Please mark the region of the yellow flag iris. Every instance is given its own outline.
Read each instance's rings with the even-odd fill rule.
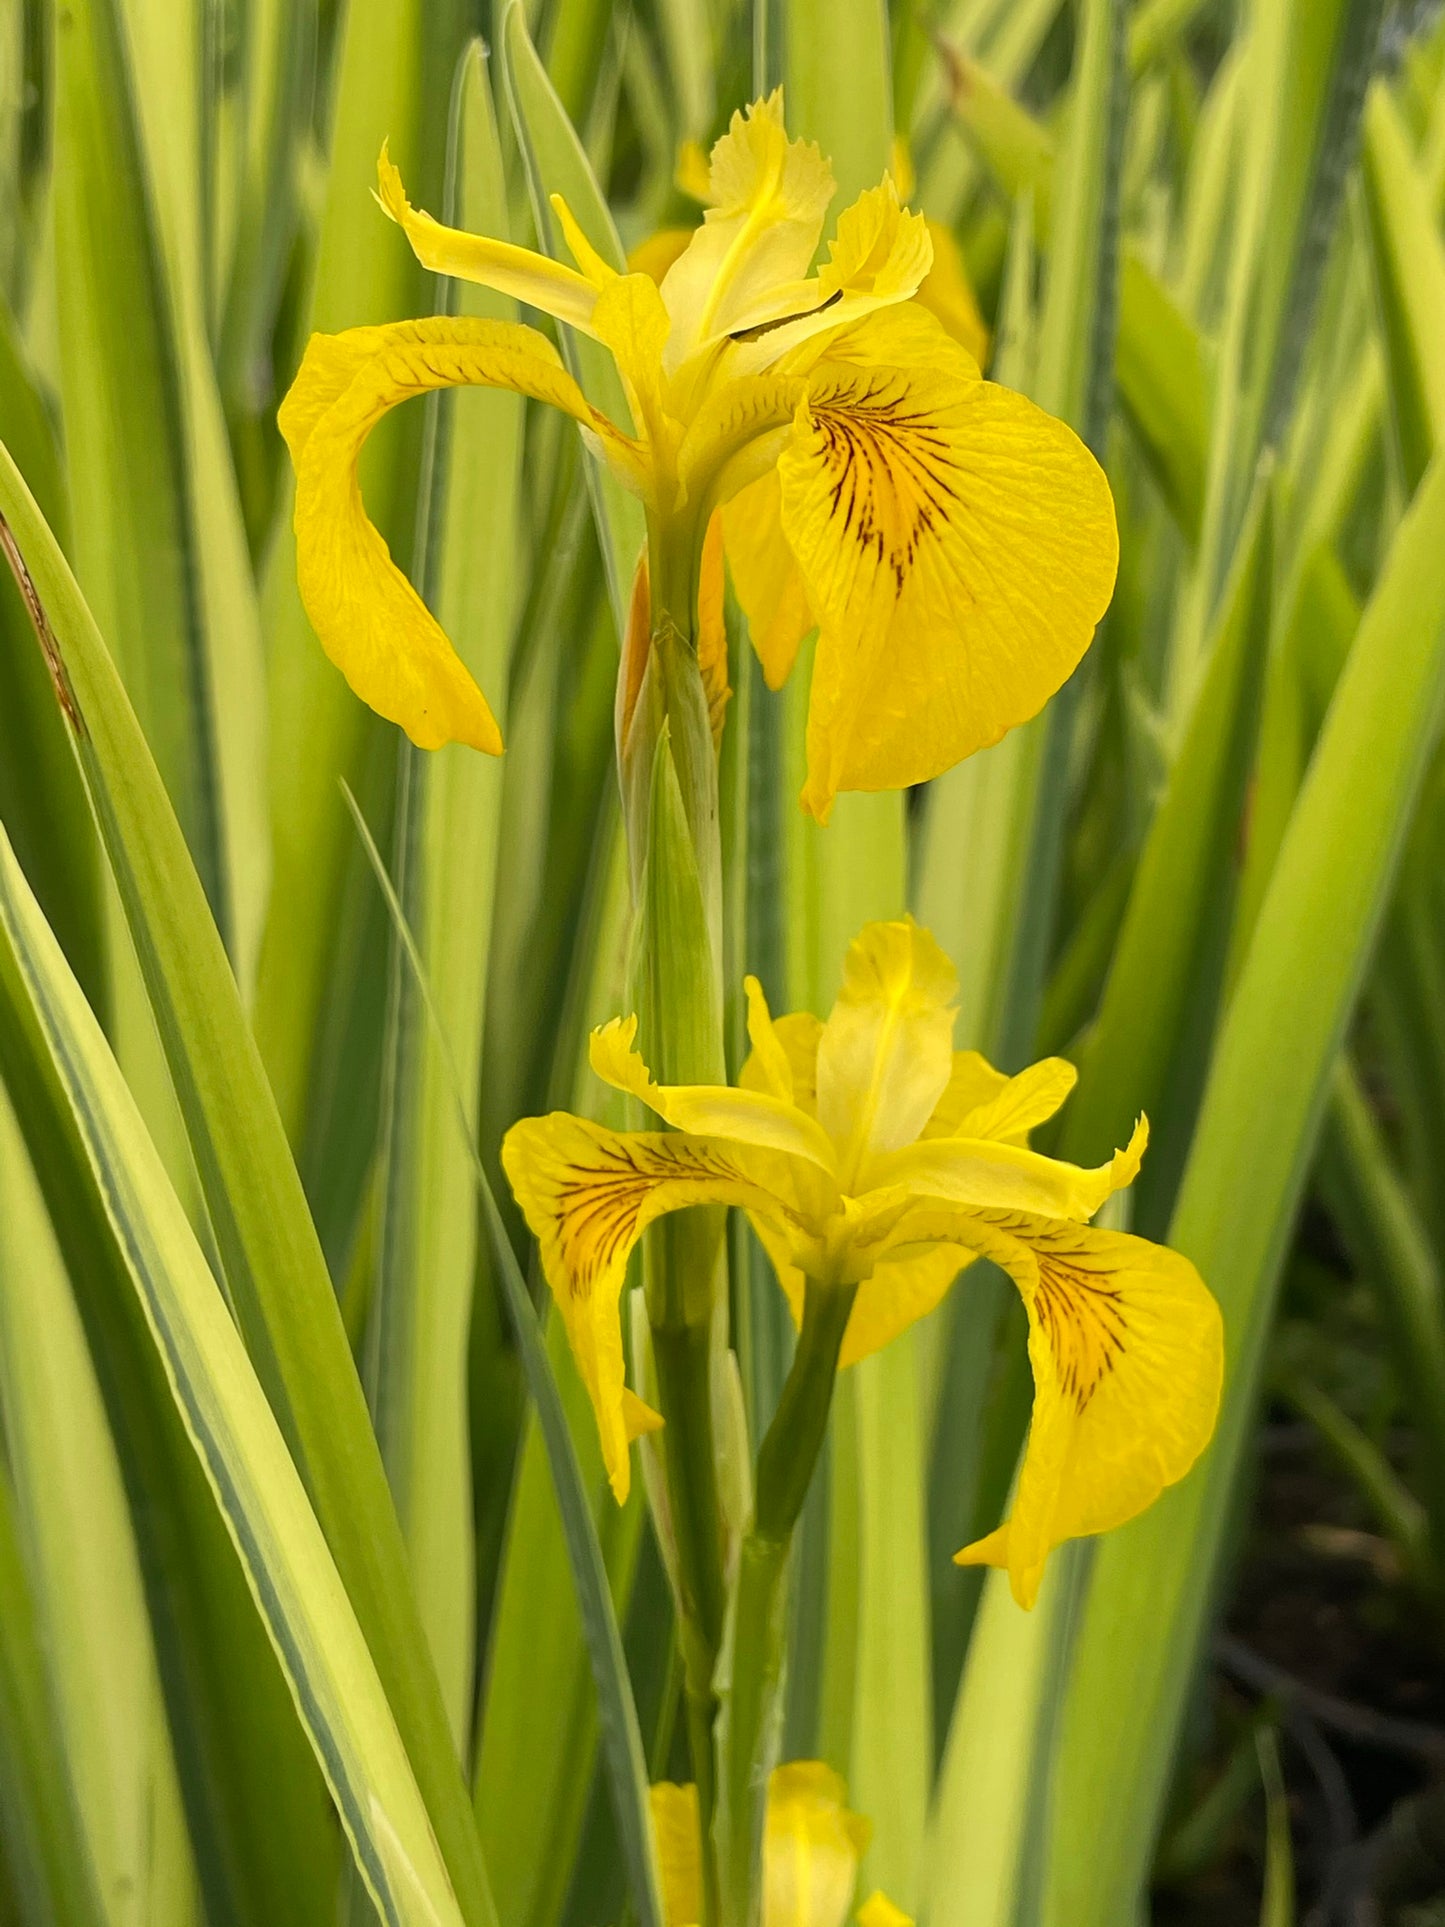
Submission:
[[[748,979],[750,1053],[737,1087],[657,1087],[632,1045],[637,1020],[616,1020],[591,1035],[591,1065],[605,1081],[636,1096],[672,1129],[621,1134],[564,1112],[517,1123],[504,1139],[503,1164],[532,1231],[596,1413],[608,1472],[619,1500],[629,1490],[629,1439],[656,1419],[625,1386],[619,1303],[629,1254],[647,1226],[665,1213],[706,1202],[746,1211],[800,1320],[806,1280],[857,1287],[839,1361],[845,1366],[875,1351],[937,1305],[963,1266],[983,1254],[1012,1276],[1028,1314],[1035,1406],[1010,1520],[957,1557],[1007,1567],[1019,1603],[1033,1603],[1049,1550],[1064,1540],[1121,1525],[1187,1472],[1213,1432],[1222,1375],[1222,1326],[1215,1302],[1186,1258],[1145,1240],[1088,1223],[1111,1194],[1134,1181],[1148,1135],[1142,1119],[1129,1145],[1098,1169],[1084,1169],[1030,1151],[1027,1133],[1057,1110],[1076,1081],[1071,1065],[1053,1058],[1006,1078],[975,1052],[952,1050],[954,970],[928,933],[906,920],[868,925],[849,950],[841,993],[826,1023],[804,1012],[772,1019],[756,980]]]
[[[424,390],[461,383],[505,386],[565,410],[646,506],[651,539],[697,558],[714,515],[721,515],[733,575],[770,682],[780,684],[808,630],[819,630],[809,709],[806,807],[822,820],[838,790],[892,788],[927,779],[1035,713],[1077,664],[1111,595],[1118,553],[1112,501],[1102,471],[1071,431],[1020,396],[982,379],[977,362],[928,308],[958,303],[949,276],[929,287],[936,247],[923,218],[904,209],[889,177],[841,214],[824,264],[812,271],[834,182],[817,147],[787,138],[779,93],[736,115],[710,157],[704,222],[656,270],[618,274],[597,255],[560,199],[553,204],[576,267],[512,245],[446,228],[408,203],[399,175],[382,153],[379,198],[427,267],[492,287],[607,345],[617,363],[633,420],[615,424],[590,406],[543,334],[525,326],[442,317],[313,338],[280,419],[298,473],[295,517],[301,594],[323,645],[361,697],[427,748],[454,739],[495,752],[501,740],[484,698],[366,518],[356,478],[364,437],[387,408]]]
[[[776,1768],[769,1779],[763,1855],[763,1927],[842,1927],[850,1914],[860,1864],[872,1832],[866,1820],[848,1810],[843,1778],[820,1761],[795,1761]],[[663,1891],[665,1927],[694,1927],[701,1920],[701,1874],[697,1788],[663,1782],[650,1790]],[[867,1900],[856,1916],[864,1927],[912,1927],[909,1919],[880,1893]]]

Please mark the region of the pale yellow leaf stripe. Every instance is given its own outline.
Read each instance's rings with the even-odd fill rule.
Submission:
[[[68,1100],[109,1218],[189,1432],[209,1478],[367,1887],[387,1927],[462,1927],[462,1919],[376,1668],[287,1448],[212,1274],[108,1046],[0,832],[0,925]]]

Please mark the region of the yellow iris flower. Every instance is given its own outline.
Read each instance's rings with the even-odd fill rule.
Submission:
[[[647,510],[650,541],[685,559],[696,585],[711,518],[720,513],[736,585],[769,681],[781,684],[806,633],[819,629],[810,698],[805,807],[823,820],[837,790],[893,788],[928,779],[1037,712],[1078,663],[1111,596],[1118,556],[1113,504],[1101,469],[1071,431],[1017,394],[982,379],[976,361],[917,298],[935,257],[929,230],[886,179],[840,215],[825,264],[811,271],[835,186],[816,146],[786,138],[780,92],[736,115],[710,156],[706,216],[657,283],[647,272],[617,273],[597,255],[560,198],[552,203],[576,265],[442,225],[409,205],[398,173],[382,153],[379,198],[426,267],[496,289],[607,345],[619,370],[633,420],[617,424],[590,405],[546,337],[529,326],[444,316],[312,338],[280,419],[297,472],[295,519],[301,594],[323,645],[361,698],[428,748],[456,739],[496,753],[501,737],[484,697],[367,519],[356,479],[361,444],[385,410],[422,391],[465,383],[507,387],[568,412]],[[671,612],[683,634],[696,632],[691,610]]]
[[[872,1832],[866,1820],[846,1808],[846,1787],[840,1775],[819,1761],[796,1761],[777,1767],[769,1779],[763,1858],[763,1927],[842,1927],[850,1912],[860,1863]],[[701,1918],[701,1873],[697,1788],[663,1782],[649,1790],[662,1879],[665,1927],[694,1927]],[[908,1918],[879,1892],[866,1901],[856,1916],[862,1927],[912,1927]]]
[[[629,1490],[629,1440],[660,1421],[625,1385],[619,1303],[629,1254],[649,1224],[671,1211],[706,1202],[743,1208],[769,1253],[798,1320],[806,1282],[857,1287],[839,1362],[845,1366],[875,1351],[937,1305],[962,1267],[983,1254],[1011,1275],[1027,1309],[1034,1394],[1032,1425],[1009,1521],[957,1555],[960,1562],[1006,1566],[1019,1603],[1032,1604],[1049,1550],[1070,1537],[1101,1532],[1133,1517],[1188,1471],[1213,1431],[1223,1368],[1220,1312],[1190,1262],[1165,1247],[1088,1223],[1111,1194],[1134,1181],[1148,1134],[1142,1118],[1128,1147],[1094,1170],[1031,1152],[1027,1133],[1057,1111],[1076,1079],[1071,1065],[1053,1058],[1006,1078],[975,1052],[952,1050],[956,973],[930,935],[909,920],[868,925],[849,949],[841,993],[826,1023],[804,1012],[772,1019],[757,981],[747,980],[751,1053],[734,1087],[657,1087],[632,1045],[637,1020],[615,1020],[591,1034],[591,1066],[606,1082],[641,1099],[671,1130],[620,1133],[564,1112],[518,1122],[505,1137],[502,1163],[533,1233],[595,1411],[607,1467],[619,1500]]]

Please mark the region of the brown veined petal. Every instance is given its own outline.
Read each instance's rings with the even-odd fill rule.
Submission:
[[[1224,1368],[1220,1310],[1193,1266],[1182,1255],[1129,1234],[1009,1214],[971,1214],[972,1224],[955,1223],[953,1230],[1011,1274],[1028,1310],[1034,1401],[1028,1441],[1010,1516],[1002,1527],[956,1554],[959,1563],[1006,1566],[1014,1596],[1025,1608],[1033,1603],[1050,1550],[1067,1539],[1106,1531],[1133,1518],[1190,1470],[1213,1434]]]
[[[582,273],[548,257],[513,244],[447,227],[409,203],[402,180],[384,144],[378,161],[378,201],[388,216],[400,226],[419,261],[429,270],[477,283],[514,298],[590,334],[598,286]]]
[[[561,408],[625,457],[633,446],[588,404],[547,340],[529,327],[481,319],[436,317],[313,337],[278,419],[296,470],[295,526],[299,593],[323,647],[360,699],[405,730],[418,747],[435,748],[454,739],[495,754],[501,751],[500,733],[482,694],[429,610],[393,562],[386,541],[366,516],[356,471],[369,432],[390,408],[427,390],[466,384],[509,388]]]
[[[782,522],[820,629],[810,696],[805,809],[823,822],[839,789],[897,789],[929,779],[1037,713],[1082,657],[1111,596],[1118,558],[1113,503],[1103,471],[1071,430],[1017,394],[984,380],[931,316],[911,304],[869,317],[810,371],[791,441],[779,459]]]
[[[728,560],[737,598],[748,620],[749,634],[770,689],[780,689],[790,673],[803,640],[815,626],[802,573],[781,526],[780,480],[775,466],[734,496],[721,511]]]
[[[571,1349],[593,1406],[609,1481],[620,1504],[630,1489],[629,1439],[639,1430],[637,1407],[627,1401],[619,1303],[629,1255],[649,1224],[667,1213],[702,1203],[720,1203],[768,1213],[783,1208],[758,1177],[768,1171],[767,1159],[750,1160],[745,1150],[720,1140],[673,1133],[618,1133],[564,1112],[514,1124],[502,1143],[502,1165],[527,1222],[538,1242],[543,1269],[563,1319]]]

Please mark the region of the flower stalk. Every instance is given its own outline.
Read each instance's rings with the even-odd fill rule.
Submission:
[[[786,1643],[789,1562],[795,1528],[824,1442],[841,1351],[858,1286],[810,1277],[806,1282],[802,1325],[794,1358],[775,1413],[758,1453],[753,1523],[741,1546],[729,1640],[730,1676],[726,1707],[719,1731],[721,1763],[717,1842],[723,1927],[760,1927],[762,1885],[760,1879],[768,1788],[776,1761],[780,1692]]]

